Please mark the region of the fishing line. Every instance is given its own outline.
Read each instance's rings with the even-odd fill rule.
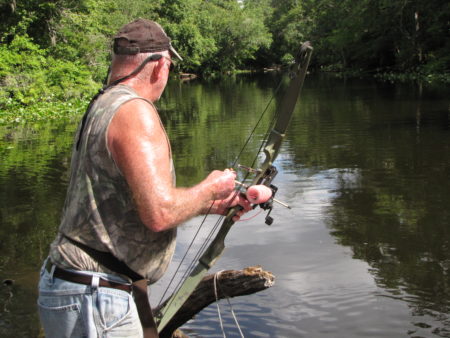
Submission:
[[[224,270],[222,270],[215,273],[213,281],[214,292],[219,320],[223,336],[223,337],[227,337],[226,336],[221,315],[219,304],[218,287],[217,289],[218,283],[218,281],[221,274]],[[227,301],[230,308],[230,311],[234,320],[236,326],[240,334],[241,338],[244,338],[244,336],[236,315],[228,295],[224,293],[222,289],[219,284],[219,287]]]
[[[240,219],[239,222],[243,222],[248,221],[256,217],[264,211],[263,209],[260,209],[257,213],[245,219]]]
[[[218,277],[223,270],[221,270],[214,275],[213,284],[215,297],[217,310],[220,324],[221,329],[223,337],[227,337],[226,336],[224,328],[219,305],[219,299],[217,289],[217,281]]]

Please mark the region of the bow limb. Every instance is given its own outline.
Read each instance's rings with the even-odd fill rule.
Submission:
[[[304,82],[312,52],[312,48],[309,42],[307,42],[302,45],[296,58],[296,62],[291,73],[291,80],[282,100],[275,126],[271,131],[268,139],[264,148],[264,151],[266,158],[262,166],[263,171],[269,167],[273,163],[277,156],[289,125]]]
[[[211,267],[213,266],[222,253],[225,248],[225,238],[234,223],[232,219],[238,209],[235,207],[230,209],[219,230],[215,237],[206,250],[200,258],[198,263],[194,269],[186,279],[179,289],[169,299],[161,309],[159,313],[155,315],[157,321],[158,329],[160,333],[181,307],[192,293]]]
[[[311,45],[307,42],[302,45],[296,58],[296,62],[291,73],[291,80],[283,99],[280,108],[275,126],[271,131],[264,148],[264,152],[266,156],[260,170],[253,180],[251,185],[258,184],[262,184],[269,185],[276,174],[276,169],[272,165],[278,154],[300,93],[307,70],[312,51]],[[238,210],[238,207],[233,207],[229,211],[220,228],[215,237],[200,258],[197,265],[186,279],[181,286],[168,300],[155,316],[158,327],[158,332],[162,332],[165,327],[189,297],[206,274],[209,269],[213,266],[222,253],[225,248],[225,238],[230,230],[234,223],[232,219]]]

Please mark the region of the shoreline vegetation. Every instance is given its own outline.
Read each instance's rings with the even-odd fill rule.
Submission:
[[[181,81],[189,81],[197,77],[207,81],[229,75],[284,68],[291,63],[302,41],[310,40],[314,48],[314,54],[310,66],[312,72],[324,72],[343,77],[373,77],[379,80],[394,82],[402,81],[450,83],[450,37],[447,32],[450,18],[450,5],[443,0],[415,1],[358,0],[177,0],[135,0],[131,3],[124,0],[30,0],[26,1],[0,0],[0,125],[81,115],[91,96],[100,88],[110,60],[111,39],[122,25],[140,17],[157,21],[164,27],[184,61],[176,66],[176,73]]]
[[[0,108],[0,126],[8,124],[23,124],[49,120],[68,118],[80,118],[85,111],[94,92],[81,98],[74,98],[66,100],[62,100],[51,96],[36,102],[30,105],[25,105],[18,103],[11,99],[7,100],[6,105]],[[329,76],[341,78],[367,78],[394,83],[440,84],[445,85],[450,85],[450,73],[438,74],[408,73],[401,74],[389,72],[390,73],[370,73],[359,70],[348,70],[339,72],[321,71],[315,73],[325,73]],[[270,72],[281,72],[281,67],[273,67],[260,70],[237,70],[220,75],[220,77],[232,76],[232,75],[265,73]],[[191,73],[175,74],[175,76],[182,82],[191,81],[201,78],[199,75]]]

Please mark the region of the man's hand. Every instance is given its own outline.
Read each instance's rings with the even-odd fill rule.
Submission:
[[[252,208],[251,204],[244,195],[235,190],[235,186],[236,172],[232,169],[226,169],[223,171],[216,170],[210,173],[204,181],[204,183],[209,185],[213,196],[213,204],[210,210],[206,211],[215,214],[226,215],[229,209],[236,206],[240,206],[239,210],[233,218],[235,222],[245,213],[253,209]]]
[[[213,213],[222,215],[226,215],[229,209],[236,206],[241,206],[237,212],[233,218],[233,221],[238,221],[241,216],[252,209],[251,203],[246,199],[245,195],[242,194],[236,191],[234,191],[229,194],[229,196],[224,199],[220,200],[215,200],[211,212]]]
[[[226,169],[223,171],[215,170],[210,173],[204,181],[210,191],[212,195],[212,200],[219,200],[227,198],[234,190],[235,186],[236,172],[230,169]]]

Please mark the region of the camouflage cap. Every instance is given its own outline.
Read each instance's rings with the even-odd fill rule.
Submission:
[[[156,22],[140,18],[132,22],[123,26],[114,38],[114,42],[113,49],[115,54],[132,55],[140,53],[159,52],[166,50],[169,50],[172,56],[182,60],[181,56],[176,51],[171,44],[171,40],[160,25]]]

